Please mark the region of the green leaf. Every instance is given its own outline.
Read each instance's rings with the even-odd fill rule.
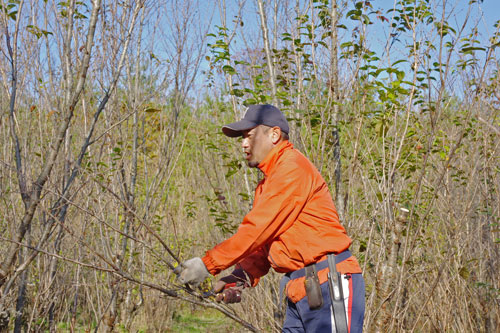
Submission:
[[[240,89],[234,89],[230,91],[230,94],[235,96],[240,97],[244,96],[244,92]]]
[[[466,268],[468,267],[462,266],[459,270],[459,275],[464,279],[468,279],[470,275],[470,273],[468,269]]]
[[[256,99],[252,98],[250,98],[246,100],[242,103],[246,106],[257,104],[257,103]]]
[[[403,71],[400,71],[396,73],[397,78],[399,81],[403,81],[405,74]]]
[[[480,47],[465,47],[460,50],[461,53],[471,53],[473,51],[484,51],[487,49]]]
[[[226,73],[230,75],[232,75],[236,74],[236,72],[234,68],[228,65],[224,65],[222,68],[222,70]]]
[[[408,60],[402,59],[400,60],[399,60],[393,63],[392,66],[394,66],[400,63],[404,63],[409,61]]]

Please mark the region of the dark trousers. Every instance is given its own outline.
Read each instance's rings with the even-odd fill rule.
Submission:
[[[324,282],[321,286],[324,302],[321,308],[314,310],[310,310],[308,305],[307,296],[295,304],[288,299],[285,321],[283,327],[283,332],[288,333],[313,333],[332,332],[332,326],[333,314],[331,308],[331,303],[328,282]],[[362,332],[365,308],[365,283],[362,274],[342,274],[342,286],[348,321],[349,333],[355,333]]]

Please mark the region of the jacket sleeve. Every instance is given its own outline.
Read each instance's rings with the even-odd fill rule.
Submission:
[[[303,166],[296,162],[288,160],[276,166],[276,170],[266,180],[265,187],[254,204],[253,208],[244,218],[237,231],[233,236],[217,245],[207,252],[203,260],[209,272],[214,275],[227,268],[239,262],[246,257],[278,237],[292,225],[302,210],[309,196],[312,192],[313,180],[310,172],[304,172]]]

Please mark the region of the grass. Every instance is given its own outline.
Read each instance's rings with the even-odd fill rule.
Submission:
[[[167,331],[170,332],[228,332],[241,331],[242,327],[237,325],[236,323],[219,312],[212,309],[203,309],[205,310],[185,311],[178,313],[174,313],[172,327]]]

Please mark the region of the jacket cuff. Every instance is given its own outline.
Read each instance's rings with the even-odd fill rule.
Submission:
[[[213,260],[209,255],[208,250],[206,254],[202,259],[202,260],[206,267],[209,273],[214,276],[218,274],[221,270],[216,268],[215,262]]]

